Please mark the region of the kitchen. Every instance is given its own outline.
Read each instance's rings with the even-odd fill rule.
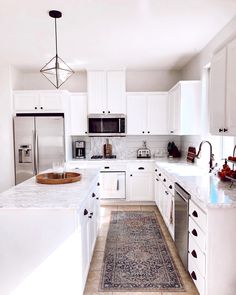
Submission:
[[[218,168],[222,166],[221,158],[232,156],[235,143],[234,104],[232,99],[234,91],[234,39],[236,35],[235,4],[231,1],[222,4],[217,1],[207,4],[202,1],[188,6],[189,15],[184,14],[183,1],[173,4],[173,12],[159,0],[158,5],[151,1],[127,4],[126,8],[114,4],[110,6],[89,3],[76,6],[79,10],[73,12],[62,7],[63,17],[58,20],[59,53],[76,71],[58,91],[45,78],[40,76],[39,69],[54,55],[53,23],[48,15],[49,7],[47,1],[43,1],[40,14],[35,14],[34,8],[25,3],[32,13],[29,20],[23,4],[19,9],[20,13],[15,12],[15,24],[10,25],[8,40],[2,50],[2,58],[0,90],[1,94],[1,170],[3,176],[0,182],[0,187],[2,192],[15,185],[12,117],[16,115],[27,114],[63,114],[65,127],[65,152],[66,168],[93,169],[100,169],[106,187],[107,170],[122,173],[118,182],[115,176],[111,182],[113,187],[117,186],[125,188],[125,200],[101,200],[104,217],[108,217],[109,208],[102,205],[111,203],[114,211],[121,209],[121,203],[127,202],[145,210],[144,203],[154,206],[155,195],[154,180],[162,173],[168,177],[169,186],[164,185],[163,190],[172,195],[170,187],[177,181],[185,188],[187,180],[182,175],[188,168],[179,169],[179,177],[174,167],[161,164],[168,158],[167,144],[173,141],[182,154],[182,160],[185,160],[189,145],[198,149],[202,140],[209,140],[212,144]],[[109,40],[115,44],[124,44],[124,40],[119,43],[122,33],[140,20],[139,30],[132,31],[134,44],[127,44],[127,51],[123,52],[123,47],[99,45],[111,49],[109,59],[105,59],[107,51],[97,50],[97,55],[91,51],[91,60],[86,62],[83,52],[69,46],[68,31],[71,39],[74,31],[70,18],[76,16],[80,24],[86,21],[85,16],[94,20],[93,30],[88,26],[87,34],[107,40],[106,33],[110,36]],[[93,114],[126,114],[126,137],[88,137],[88,115]],[[208,227],[218,220],[216,235],[223,236],[227,224],[227,231],[233,227],[235,220],[230,213],[233,209],[233,204],[231,208],[217,210],[201,207],[200,213],[204,213],[202,220],[208,219],[207,225],[203,222],[198,225],[206,236],[207,246],[201,251],[206,257],[206,263],[215,264],[210,260],[208,244],[211,239],[208,235]],[[166,43],[166,34],[161,34],[155,14],[161,15],[163,11],[177,21],[182,31],[175,31],[168,42],[175,42],[179,38],[183,44]],[[200,171],[192,169],[189,173],[188,191],[192,195],[205,194],[204,190],[215,189],[216,185],[210,186],[198,178],[194,184],[193,178]],[[157,204],[170,235],[175,231],[168,215],[169,210],[173,205],[170,198],[166,205],[157,197]],[[196,284],[200,294],[212,289],[212,270],[208,272],[209,265],[206,273],[199,267],[200,276],[195,272],[195,276],[204,278],[200,285]],[[103,155],[103,144],[112,144],[112,155],[117,159],[101,160],[91,160],[92,156]],[[115,26],[115,41],[106,26],[112,15],[116,21],[125,17],[127,22],[120,23],[120,30]],[[73,145],[76,141],[82,145],[82,157],[85,153],[86,159],[73,159]],[[206,93],[209,78],[211,82],[210,95],[210,128],[207,127],[208,114]],[[221,200],[213,201],[227,204],[231,203],[232,191],[227,188],[227,193],[221,192]],[[202,164],[208,169],[209,149],[205,143],[202,148]],[[79,47],[94,49],[94,43],[82,34]],[[6,35],[10,8],[6,2],[3,9],[2,19],[4,20]],[[192,98],[191,104],[185,104],[184,89],[191,85],[199,89],[189,90]],[[151,159],[137,159],[137,151],[140,147],[146,153],[150,150]],[[144,42],[139,37],[146,19],[149,32],[145,36]],[[30,46],[24,47],[30,33],[32,42],[39,45],[34,49]],[[153,30],[159,38],[153,43],[154,53],[149,46],[153,37]],[[45,40],[39,43],[36,32],[44,32]],[[101,25],[105,35],[100,35],[96,29],[97,22]],[[232,253],[232,239],[227,247],[227,253]],[[234,295],[234,285],[224,293]],[[32,32],[23,25],[32,23]],[[79,65],[78,58],[84,59],[85,65]],[[216,283],[221,280],[217,278],[214,282],[216,288],[221,289]],[[165,52],[167,57],[157,54],[158,51]],[[226,266],[230,259],[225,255],[224,259]],[[215,248],[215,255],[220,255],[220,249]],[[196,206],[193,196],[190,207]],[[40,28],[41,17],[46,23]],[[106,15],[105,8],[109,9],[110,16]],[[151,31],[152,21],[157,25]],[[22,25],[20,33],[15,27]],[[173,49],[172,56],[166,47]],[[175,56],[181,49],[183,55]],[[134,50],[133,46],[138,48],[136,56]],[[226,88],[227,90],[226,111],[225,106]],[[129,29],[124,37],[129,38]],[[186,286],[186,295],[191,293]],[[204,8],[208,13],[202,15]],[[190,23],[186,29],[186,21]],[[222,258],[219,263],[223,267]],[[219,244],[217,238],[214,243]],[[131,12],[128,18],[127,11]]]

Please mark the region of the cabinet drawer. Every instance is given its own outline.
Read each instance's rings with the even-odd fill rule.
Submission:
[[[200,248],[202,252],[206,253],[205,252],[205,248],[206,238],[204,233],[198,225],[193,221],[191,217],[189,219],[189,231],[190,235],[194,240]]]
[[[132,163],[128,164],[128,170],[134,172],[143,172],[141,171],[148,172],[153,172],[153,164],[151,163],[139,162],[137,163]]]
[[[202,276],[205,277],[205,268],[206,264],[205,254],[201,251],[199,247],[192,237],[193,236],[189,235],[189,259],[193,260],[197,266]]]
[[[191,260],[191,256],[189,253],[188,258],[188,270],[192,279],[196,286],[200,294],[203,295],[205,294],[205,280],[201,275],[196,265],[192,259]]]
[[[206,232],[207,222],[207,217],[205,213],[196,205],[195,204],[195,203],[190,200],[189,213],[189,214],[191,217],[204,232]]]

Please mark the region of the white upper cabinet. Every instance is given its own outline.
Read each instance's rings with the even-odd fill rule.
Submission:
[[[236,135],[236,38],[235,40],[231,42],[228,46],[227,51],[227,76],[226,91],[227,95],[226,100],[226,129],[228,129],[228,134],[231,135]]]
[[[87,97],[86,93],[74,93],[70,95],[70,134],[73,135],[86,135],[87,133]]]
[[[200,133],[201,107],[201,81],[180,81],[169,91],[168,122],[168,134],[185,135],[196,135]]]
[[[147,134],[154,135],[167,134],[167,117],[168,97],[167,93],[163,92],[158,93],[150,93],[128,93],[127,98],[127,135],[143,135],[141,134],[149,135]]]
[[[125,85],[125,71],[117,71],[87,71],[88,87],[88,113],[105,114],[113,113],[122,114],[126,114],[126,108]]]
[[[66,91],[51,91],[24,90],[20,91],[14,91],[14,111],[17,112],[64,112],[66,108],[68,100],[68,92]]]
[[[226,56],[227,54],[226,47],[213,56],[211,63],[210,77],[209,100],[209,104],[210,126],[210,132],[213,134],[222,134],[226,128],[225,116],[226,112],[225,106],[226,90]]]

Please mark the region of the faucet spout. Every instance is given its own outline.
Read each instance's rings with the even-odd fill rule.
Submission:
[[[206,141],[203,141],[200,143],[198,153],[196,154],[196,158],[201,158],[199,157],[201,152],[202,146],[203,144],[208,143],[210,147],[209,163],[209,168],[210,168],[209,172],[211,172],[213,170],[213,166],[214,154],[212,152],[212,145],[209,141],[205,140]]]

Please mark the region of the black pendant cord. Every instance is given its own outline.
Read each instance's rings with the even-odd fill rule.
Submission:
[[[56,86],[57,90],[59,88],[58,73],[59,64],[58,61],[58,47],[57,40],[58,42],[57,35],[57,20],[55,17],[55,42],[56,56],[55,63],[56,79]]]
[[[56,20],[57,20],[55,17],[55,36],[56,50],[56,56],[58,56],[58,50],[57,37],[57,24]]]

